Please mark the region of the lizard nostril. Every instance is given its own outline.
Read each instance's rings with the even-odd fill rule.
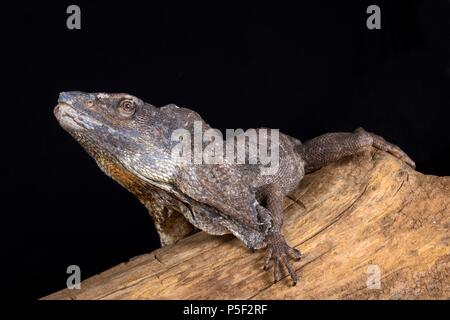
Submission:
[[[69,100],[70,100],[71,95],[70,92],[61,92],[59,95],[58,102],[65,102]]]
[[[84,93],[77,91],[70,91],[68,92],[61,92],[59,95],[58,102],[62,102],[69,103],[77,98],[78,98],[85,95]]]

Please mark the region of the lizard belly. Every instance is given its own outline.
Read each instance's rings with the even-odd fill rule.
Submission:
[[[197,228],[209,234],[216,235],[222,235],[231,233],[243,242],[248,248],[258,249],[264,246],[265,233],[245,226],[231,219],[227,219],[214,208],[195,202],[189,202],[189,208],[185,207],[187,209],[181,211],[185,218],[193,225]]]
[[[209,234],[214,235],[222,235],[230,233],[230,232],[227,228],[223,226],[223,218],[215,212],[211,208],[207,208],[200,206],[194,206],[184,211],[183,212],[184,217],[193,225],[197,228]]]

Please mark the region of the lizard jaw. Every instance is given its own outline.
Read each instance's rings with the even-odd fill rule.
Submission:
[[[65,103],[59,103],[54,109],[54,114],[60,124],[64,129],[69,130],[82,130],[83,126],[77,122],[76,113],[75,111],[69,104]]]
[[[95,127],[102,126],[102,123],[94,119],[83,112],[79,111],[70,104],[65,102],[60,102],[54,109],[54,114],[57,119],[62,127],[67,130],[73,130],[77,131],[89,129],[94,129]]]

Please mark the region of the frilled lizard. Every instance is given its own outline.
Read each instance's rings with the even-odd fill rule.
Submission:
[[[267,248],[264,263],[265,271],[269,266],[270,260],[273,260],[275,282],[281,279],[281,264],[287,269],[295,285],[298,278],[287,257],[301,259],[300,252],[286,243],[281,230],[283,220],[282,213],[283,197],[294,189],[305,175],[331,162],[358,152],[364,147],[371,146],[386,151],[415,168],[414,162],[398,147],[386,141],[381,137],[360,128],[351,133],[327,133],[303,143],[285,134],[279,133],[279,166],[277,171],[269,176],[261,174],[261,164],[235,164],[228,162],[213,164],[180,163],[174,160],[171,152],[175,142],[171,138],[173,131],[182,128],[193,134],[196,120],[205,128],[210,128],[197,113],[190,109],[169,105],[159,108],[128,94],[65,92],[60,94],[54,113],[61,126],[73,136],[95,160],[100,168],[109,176],[135,195],[147,208],[154,221],[163,246],[171,244],[200,229],[210,234],[219,235],[231,233],[251,249]]]

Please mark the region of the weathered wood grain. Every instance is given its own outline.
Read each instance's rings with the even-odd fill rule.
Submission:
[[[263,250],[252,253],[231,236],[211,236],[201,232],[184,239],[177,243],[137,257],[82,282],[81,290],[63,290],[50,295],[43,299],[446,299],[450,298],[450,177],[427,176],[413,170],[390,155],[373,149],[368,149],[357,155],[328,166],[306,177],[297,189],[286,199],[284,231],[288,242],[303,252],[305,258],[292,264],[299,274],[299,283],[293,288],[287,275],[280,282],[273,284],[273,274],[262,270]],[[381,277],[381,289],[368,289],[367,284],[371,268],[379,268]]]

